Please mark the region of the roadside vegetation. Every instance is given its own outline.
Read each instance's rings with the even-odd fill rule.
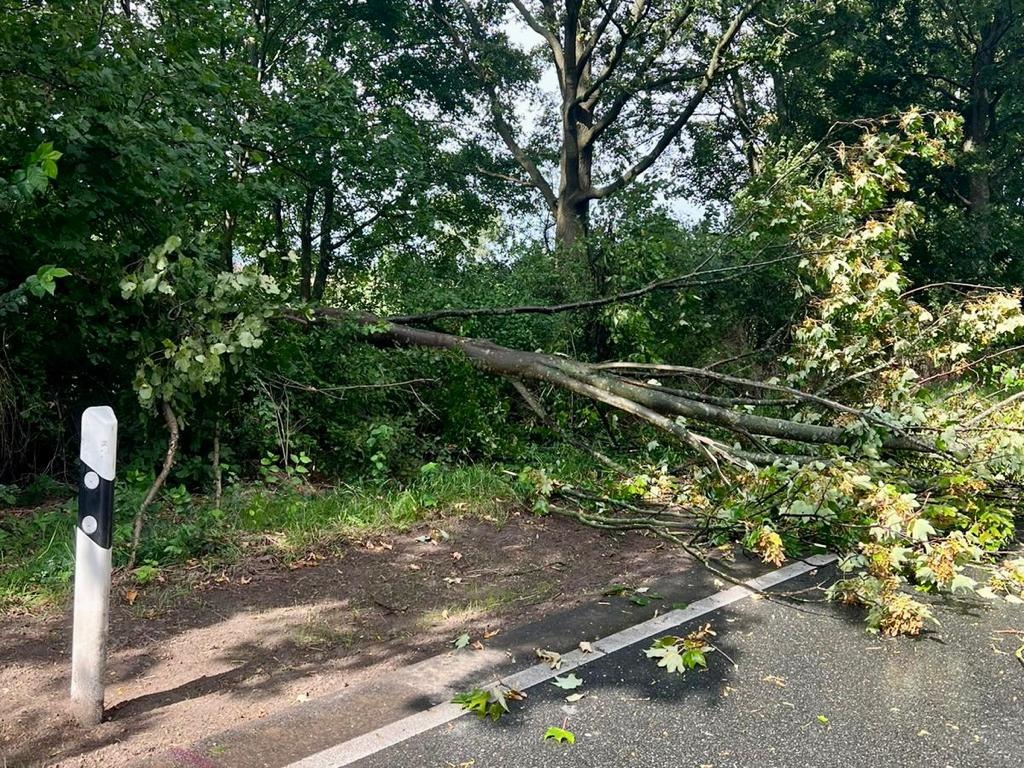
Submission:
[[[217,508],[211,497],[195,495],[182,485],[167,488],[150,519],[132,570],[121,572],[122,587],[147,587],[184,564],[198,562],[211,572],[244,558],[270,554],[284,566],[312,554],[321,556],[343,545],[375,535],[399,533],[420,522],[473,516],[499,526],[511,511],[523,508],[527,490],[508,469],[478,465],[445,468],[432,464],[422,466],[419,476],[405,481],[366,480],[331,488],[296,482],[281,488],[252,483],[230,486]],[[70,490],[61,486],[49,486],[45,503],[8,510],[0,536],[0,610],[21,612],[59,606],[70,588],[73,571],[73,531],[77,500],[55,501]],[[127,566],[134,513],[153,478],[138,473],[119,484],[114,539],[115,567]],[[20,500],[8,487],[9,498]]]
[[[69,543],[78,415],[88,404],[112,404],[121,420],[116,563],[141,585],[183,562],[228,562],[267,546],[285,559],[366,531],[401,528],[432,516],[471,514],[499,519],[511,509],[570,517],[582,525],[659,537],[705,561],[714,546],[736,543],[773,565],[826,550],[842,553],[845,576],[830,596],[861,608],[872,632],[918,635],[932,619],[922,593],[1024,603],[1024,564],[1016,540],[1024,495],[1024,314],[1021,310],[1024,177],[1024,16],[1007,0],[951,5],[930,0],[802,4],[753,2],[267,2],[248,7],[163,0],[138,4],[22,3],[0,22],[0,341],[0,602],[19,611],[59,602],[71,574]],[[698,665],[698,640],[676,639],[661,648],[673,669]],[[504,703],[476,693],[468,704],[492,717]]]

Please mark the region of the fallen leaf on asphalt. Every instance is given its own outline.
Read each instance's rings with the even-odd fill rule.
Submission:
[[[544,649],[536,648],[536,655],[543,661],[549,664],[551,669],[559,669],[562,663],[561,656],[559,653]]]
[[[762,678],[762,682],[771,683],[783,688],[787,686],[785,679],[779,676],[773,675],[768,675]]]
[[[552,739],[560,743],[566,742],[570,744],[575,744],[575,736],[572,732],[556,727],[549,727],[545,733],[543,739],[545,740]]]
[[[553,685],[564,690],[572,690],[578,688],[583,685],[583,680],[575,675],[573,672],[565,676],[556,676],[552,682]]]
[[[579,650],[584,654],[593,652],[593,648],[591,643],[586,641],[581,641],[579,644]]]
[[[574,693],[565,697],[565,700],[570,703],[574,703],[584,698],[586,694],[582,693]]]

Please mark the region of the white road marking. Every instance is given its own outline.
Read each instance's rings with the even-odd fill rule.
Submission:
[[[584,666],[607,655],[751,596],[751,590],[765,590],[833,562],[838,558],[833,555],[816,555],[747,581],[699,600],[682,609],[677,609],[638,624],[594,642],[592,653],[573,652],[562,655],[560,669],[554,670],[546,663],[541,663],[501,679],[500,684],[519,690],[526,690],[576,668]],[[284,768],[341,768],[465,715],[466,711],[456,704],[443,703],[326,749],[290,764]]]

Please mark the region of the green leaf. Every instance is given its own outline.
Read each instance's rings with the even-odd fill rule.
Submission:
[[[909,534],[911,538],[917,541],[927,541],[930,536],[934,535],[936,531],[929,521],[924,518],[917,518],[910,526]]]
[[[675,645],[680,642],[681,638],[674,636],[666,636],[656,640],[653,644],[651,648],[666,648]]]
[[[684,673],[686,666],[684,656],[680,654],[676,647],[672,647],[664,649],[657,666],[664,668],[668,673]]]
[[[630,587],[620,584],[613,584],[601,593],[604,596],[620,596],[632,591]]]
[[[452,645],[457,649],[462,649],[469,645],[470,639],[469,634],[463,633],[452,641]]]
[[[493,716],[489,711],[491,704],[491,694],[487,690],[481,689],[474,689],[474,690],[457,694],[453,697],[452,702],[461,706],[465,710],[476,713],[479,717],[483,718],[489,715]]]
[[[552,682],[555,686],[565,690],[572,690],[578,688],[583,684],[583,680],[578,677],[575,674],[571,673],[565,676],[556,676]]]
[[[689,649],[682,654],[682,663],[689,669],[693,669],[698,666],[706,669],[707,666],[705,654],[699,649]]]
[[[575,744],[575,736],[572,732],[556,727],[549,727],[542,738],[545,740],[551,739],[561,743]]]

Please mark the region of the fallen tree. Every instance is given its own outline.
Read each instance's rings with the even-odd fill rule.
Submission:
[[[759,404],[757,398],[744,398],[742,411],[717,404],[701,392],[664,387],[650,380],[642,381],[612,373],[617,370],[646,370],[646,366],[636,366],[626,363],[588,364],[562,356],[512,349],[485,340],[411,327],[367,315],[354,316],[348,311],[321,307],[309,315],[289,314],[290,319],[307,322],[311,319],[356,323],[369,330],[374,341],[453,351],[462,355],[480,370],[514,380],[527,380],[551,384],[621,411],[668,433],[699,452],[708,461],[717,466],[720,460],[749,467],[772,463],[785,456],[794,461],[809,461],[816,457],[785,450],[784,446],[772,451],[761,438],[769,438],[786,446],[793,444],[855,447],[863,439],[857,433],[838,427],[764,415],[748,410]],[[884,428],[884,422],[871,413],[788,387],[779,387],[752,380],[726,376],[704,369],[674,366],[671,370],[752,390],[781,389],[791,396],[795,405],[819,404]],[[893,433],[882,436],[882,446],[887,452],[938,453],[938,447],[899,430],[898,425],[892,424]],[[739,441],[749,443],[748,449],[695,431],[685,424],[690,421],[729,432]],[[766,405],[777,409],[779,404],[769,401]]]
[[[588,448],[616,476],[597,489],[573,489],[537,470],[532,473],[539,510],[556,512],[606,530],[641,530],[687,547],[738,540],[770,563],[820,548],[850,552],[843,566],[852,574],[832,591],[840,599],[868,606],[870,625],[887,633],[919,632],[930,613],[904,587],[941,592],[972,591],[982,597],[1024,601],[1024,560],[998,561],[1013,540],[1024,475],[1024,401],[1018,393],[1024,378],[1005,364],[1021,349],[1024,321],[1019,293],[959,284],[952,300],[943,297],[943,285],[909,288],[900,264],[921,213],[900,195],[908,186],[900,163],[910,157],[940,164],[949,161],[944,147],[960,135],[955,117],[912,113],[886,125],[894,135],[871,125],[858,145],[838,145],[822,159],[817,149],[778,160],[778,168],[737,203],[736,218],[755,235],[766,231],[779,255],[737,267],[707,265],[618,294],[549,306],[446,308],[385,318],[357,307],[293,306],[270,277],[253,269],[207,277],[189,257],[167,258],[180,244],[170,239],[121,284],[123,296],[140,301],[171,301],[177,339],[162,339],[162,353],[149,353],[139,366],[135,385],[144,407],[187,399],[219,380],[225,366],[240,366],[280,321],[304,326],[312,333],[346,332],[354,343],[427,349],[461,357],[484,373],[506,378],[543,419],[544,405],[528,384],[563,390],[631,417],[640,437],[653,428],[676,439],[689,459],[679,466],[624,465],[631,459]],[[807,308],[761,380],[700,366],[636,361],[589,362],[554,353],[522,350],[436,328],[443,321],[592,311],[666,290],[693,289],[781,260],[794,264]],[[179,285],[192,293],[178,298]]]

